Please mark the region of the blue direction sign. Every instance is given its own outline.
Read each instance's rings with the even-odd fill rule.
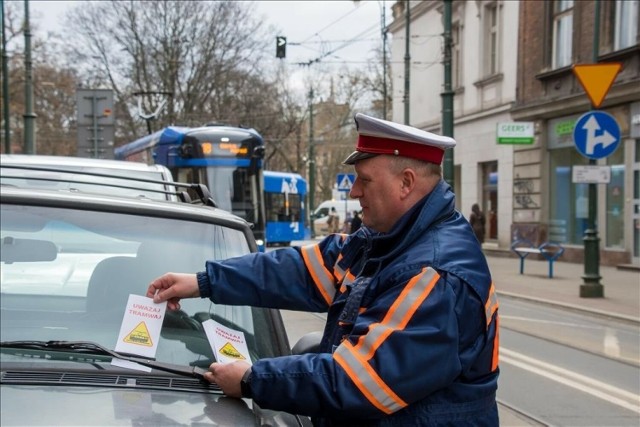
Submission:
[[[573,133],[574,143],[578,151],[584,156],[591,159],[598,159],[605,158],[612,154],[617,148],[621,141],[620,134],[620,128],[614,117],[607,113],[600,111],[592,111],[582,115],[576,122]]]
[[[355,175],[351,174],[337,174],[337,187],[338,191],[350,191],[352,187],[355,180]]]

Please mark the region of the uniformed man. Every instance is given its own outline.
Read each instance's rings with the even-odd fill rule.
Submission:
[[[355,119],[359,135],[356,150],[343,163],[353,165],[357,175],[349,196],[361,201],[363,226],[354,234],[334,234],[311,246],[285,248],[267,253],[255,253],[235,259],[207,262],[204,271],[193,275],[167,273],[151,283],[146,294],[157,302],[168,301],[169,310],[178,308],[180,298],[194,297],[209,298],[216,303],[328,312],[320,353],[287,356],[255,361],[252,366],[242,362],[211,365],[207,380],[217,383],[228,396],[251,397],[260,407],[311,416],[316,425],[428,426],[433,425],[457,425],[499,426],[496,396],[498,373],[498,305],[488,265],[470,225],[455,208],[454,193],[440,175],[444,151],[455,146],[454,139],[357,113]],[[260,275],[245,274],[250,268],[260,268]]]

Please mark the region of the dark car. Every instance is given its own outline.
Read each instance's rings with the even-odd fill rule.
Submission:
[[[213,207],[178,202],[20,188],[5,186],[0,193],[1,250],[0,389],[1,402],[0,425],[130,425],[149,426],[172,425],[218,425],[233,426],[256,425],[310,425],[307,418],[261,409],[250,400],[227,398],[217,386],[202,379],[202,373],[219,357],[214,352],[202,325],[209,319],[244,336],[250,360],[290,354],[290,348],[279,311],[215,304],[207,299],[181,300],[181,310],[165,312],[153,357],[114,352],[130,295],[144,296],[151,280],[167,271],[191,273],[202,270],[206,259],[225,259],[257,250],[248,222]],[[132,362],[147,370],[129,369],[112,364],[112,358]]]

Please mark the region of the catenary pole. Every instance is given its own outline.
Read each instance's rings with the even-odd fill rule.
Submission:
[[[409,125],[410,123],[410,47],[410,0],[405,0],[405,38],[404,75],[404,124]]]
[[[3,110],[4,132],[4,152],[10,154],[11,152],[10,132],[9,95],[9,86],[8,63],[8,56],[6,48],[6,37],[4,5],[4,0],[0,0],[1,9],[2,31],[2,69],[3,76],[2,80],[3,90]]]
[[[454,137],[453,118],[453,99],[454,93],[452,90],[452,68],[451,64],[452,56],[451,57],[452,41],[451,33],[452,25],[452,4],[451,0],[444,0],[444,12],[443,16],[444,22],[444,85],[444,90],[442,94],[442,132],[444,136]],[[455,177],[454,172],[454,157],[453,150],[446,150],[443,162],[443,171],[444,179],[455,189],[454,181]]]
[[[24,125],[24,150],[25,154],[36,154],[35,133],[35,122],[36,116],[33,110],[33,79],[32,70],[31,47],[31,34],[29,16],[29,0],[24,0],[25,14],[24,27],[25,49],[25,104]]]

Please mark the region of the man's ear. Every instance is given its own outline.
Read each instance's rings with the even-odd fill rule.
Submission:
[[[415,187],[416,183],[416,174],[414,170],[409,168],[405,168],[401,174],[401,192],[402,198],[406,198],[412,192]]]

